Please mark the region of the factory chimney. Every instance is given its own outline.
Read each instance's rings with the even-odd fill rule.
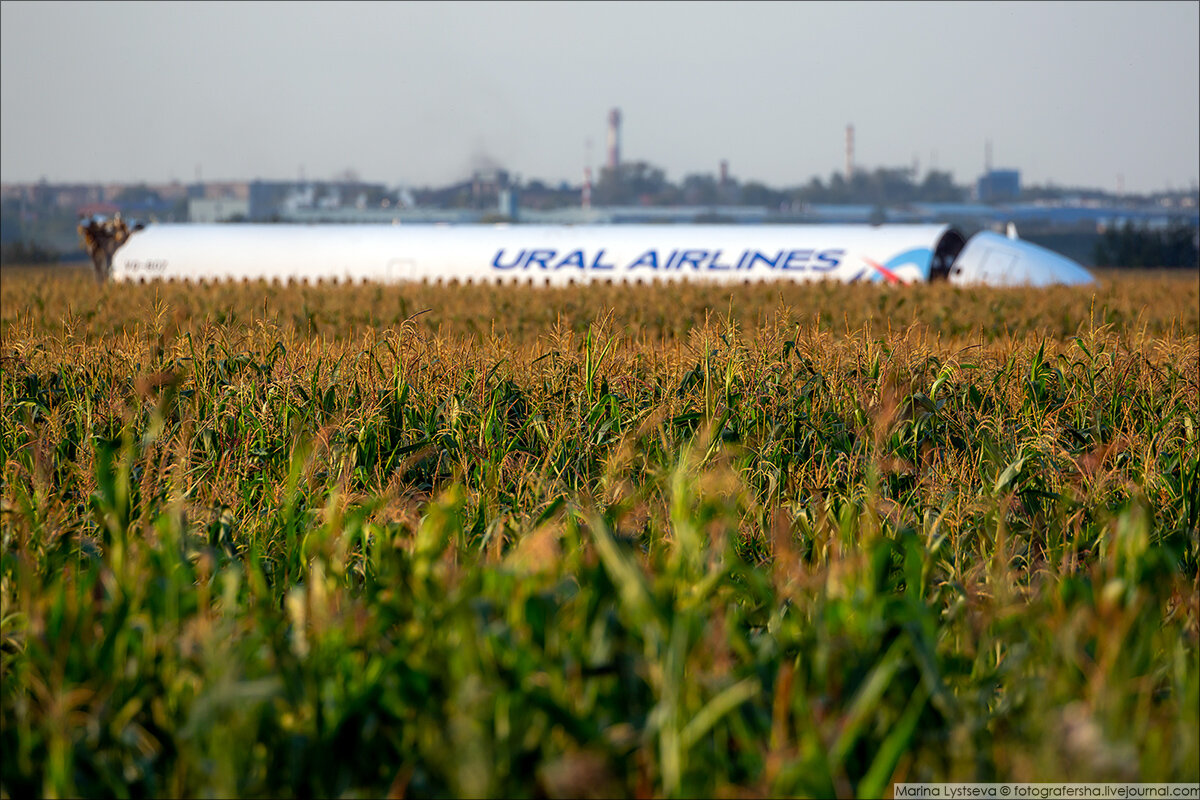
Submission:
[[[729,181],[728,170],[728,160],[722,159],[719,165],[719,182],[721,186],[727,185]]]
[[[610,170],[616,171],[620,163],[620,135],[621,113],[619,108],[612,108],[608,116],[607,165]]]
[[[854,128],[853,124],[849,124],[846,128],[845,157],[845,178],[847,182],[851,181],[854,171]]]
[[[584,171],[584,180],[581,199],[581,207],[586,210],[591,208],[592,172],[590,166],[585,166]]]

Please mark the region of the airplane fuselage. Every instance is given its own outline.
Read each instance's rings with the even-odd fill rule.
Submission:
[[[565,285],[599,281],[642,283],[698,279],[717,282],[816,281],[914,283],[944,278],[957,283],[981,282],[1000,285],[1090,282],[1091,276],[1074,262],[1018,239],[983,232],[968,240],[948,225],[821,226],[643,225],[530,226],[520,225],[421,225],[156,224],[130,233],[111,254],[109,278],[116,281],[169,279],[199,281],[242,280],[292,281],[518,283]]]

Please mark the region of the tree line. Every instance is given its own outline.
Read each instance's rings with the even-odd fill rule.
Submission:
[[[915,202],[962,202],[970,196],[970,188],[954,185],[952,173],[930,170],[922,180],[917,180],[915,171],[909,168],[880,168],[856,171],[848,180],[841,172],[833,172],[827,181],[815,176],[805,185],[790,188],[776,189],[757,181],[742,183],[732,177],[723,182],[711,174],[689,174],[678,184],[668,181],[663,170],[646,162],[632,162],[601,170],[592,198],[595,205],[740,205],[773,208],[790,208],[812,203],[892,205]]]
[[[1182,222],[1173,222],[1164,228],[1154,228],[1143,225],[1136,225],[1127,221],[1124,225],[1108,227],[1096,242],[1094,256],[1096,266],[1104,267],[1168,267],[1197,268],[1200,249],[1200,231]]]

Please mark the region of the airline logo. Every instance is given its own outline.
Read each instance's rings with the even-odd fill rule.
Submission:
[[[894,256],[883,264],[863,256],[862,260],[868,266],[847,280],[851,283],[866,280],[873,282],[885,281],[889,283],[909,283],[928,280],[932,255],[930,248],[914,248]]]
[[[567,268],[598,271],[675,270],[708,271],[735,271],[759,269],[830,272],[842,264],[846,251],[842,249],[808,249],[765,251],[750,249],[726,253],[722,250],[693,249],[671,250],[648,249],[633,259],[622,262],[607,255],[603,248],[591,253],[581,249],[562,251],[548,248],[511,250],[504,248],[498,250],[491,262],[492,269],[501,270],[557,270]]]

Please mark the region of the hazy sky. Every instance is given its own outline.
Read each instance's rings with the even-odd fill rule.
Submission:
[[[858,166],[933,166],[952,171],[960,184],[973,180],[983,168],[985,139],[993,140],[993,166],[1020,168],[1025,184],[1084,185],[1135,191],[1190,187],[1200,177],[1200,3],[640,3],[161,4],[5,2],[1,5],[0,148],[3,181],[194,180],[260,178],[328,178],[351,167],[368,180],[416,185],[449,183],[490,159],[527,179],[580,181],[589,138],[593,166],[603,163],[607,110],[616,105],[623,111],[622,156],[662,167],[673,181],[693,172],[716,172],[719,159],[728,159],[732,176],[783,187],[842,169],[845,125],[855,124]]]

